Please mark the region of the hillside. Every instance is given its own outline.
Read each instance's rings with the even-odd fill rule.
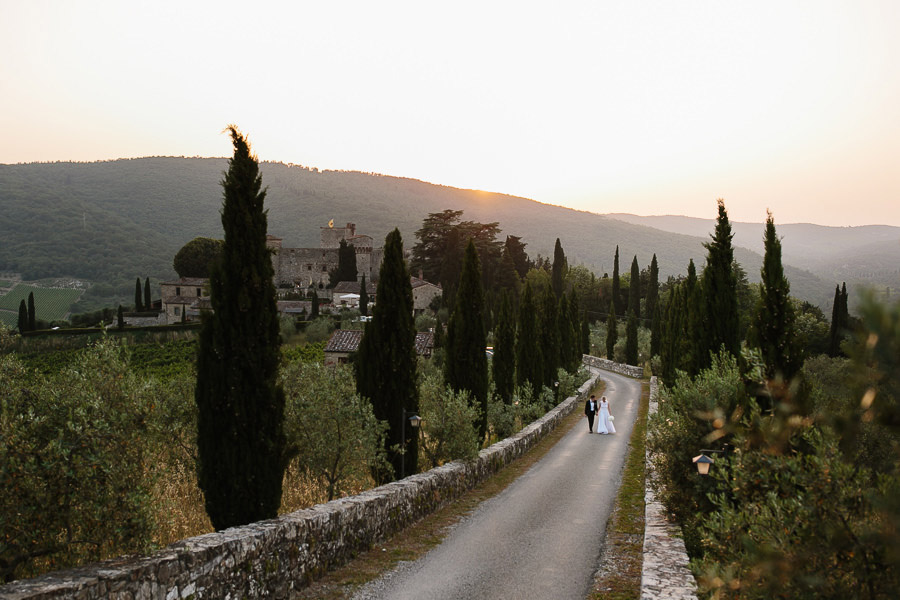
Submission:
[[[900,286],[900,227],[877,225],[850,227],[827,227],[810,224],[778,224],[776,215],[777,234],[782,238],[784,262],[812,272],[824,280],[845,281],[849,284],[889,287],[896,291]],[[607,216],[632,224],[649,226],[667,232],[706,237],[715,229],[715,220],[666,215],[645,217],[630,214],[616,213]],[[763,254],[764,224],[733,222],[734,244]]]
[[[20,272],[26,280],[63,276],[87,279],[97,283],[81,302],[131,303],[135,278],[150,276],[152,281],[174,277],[171,258],[183,244],[197,236],[220,237],[221,178],[227,165],[226,159],[178,158],[147,158],[90,163],[63,163],[0,165],[0,240],[0,271]],[[620,246],[620,268],[626,272],[635,254],[642,269],[656,252],[662,278],[684,273],[691,257],[700,268],[705,258],[704,237],[662,231],[647,226],[501,194],[451,188],[408,179],[353,172],[325,171],[277,163],[263,163],[260,168],[268,194],[269,232],[283,238],[285,246],[314,246],[319,244],[319,229],[332,219],[337,223],[356,222],[358,231],[382,241],[389,231],[398,226],[408,248],[415,242],[414,234],[428,213],[449,209],[463,210],[465,219],[499,223],[504,234],[521,235],[530,255],[551,256],[555,239],[559,237],[571,265],[583,263],[600,275],[611,272],[615,247]],[[832,299],[834,282],[790,266],[786,269],[795,295],[824,306]],[[759,279],[761,255],[740,247],[735,254],[753,282]]]

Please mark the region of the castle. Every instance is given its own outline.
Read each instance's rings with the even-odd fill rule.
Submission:
[[[348,222],[345,227],[333,227],[333,221],[326,227],[320,227],[321,244],[319,248],[286,248],[282,246],[282,239],[271,235],[267,235],[267,246],[273,250],[272,260],[275,273],[275,286],[281,288],[291,288],[306,292],[315,289],[320,295],[326,291],[329,281],[329,272],[338,267],[338,249],[342,240],[356,249],[357,281],[364,275],[369,283],[377,279],[383,257],[383,248],[375,248],[371,236],[356,233],[356,225]]]

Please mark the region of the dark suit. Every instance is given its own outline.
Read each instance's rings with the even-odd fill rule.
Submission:
[[[598,408],[596,401],[593,401],[593,409],[592,406],[592,400],[588,399],[585,404],[584,413],[588,419],[589,428],[589,432],[592,432],[593,428],[594,418]]]

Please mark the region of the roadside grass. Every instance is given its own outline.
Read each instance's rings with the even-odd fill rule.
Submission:
[[[614,509],[607,526],[603,552],[601,558],[601,569],[596,576],[589,600],[638,600],[641,596],[641,581],[645,519],[645,446],[649,400],[649,385],[646,381],[643,385],[640,405],[632,433],[619,491]]]
[[[442,542],[453,526],[476,509],[479,504],[497,495],[543,457],[584,416],[577,405],[572,413],[560,422],[554,430],[524,455],[505,467],[496,474],[455,501],[429,515],[388,540],[379,544],[347,564],[329,572],[303,589],[295,591],[291,598],[300,599],[345,600],[351,597],[358,588],[393,568],[401,561],[414,561]],[[604,387],[602,380],[591,393],[602,395]]]

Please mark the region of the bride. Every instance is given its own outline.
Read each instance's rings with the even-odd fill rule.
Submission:
[[[617,433],[613,424],[613,418],[610,414],[609,409],[609,403],[606,397],[604,395],[599,402],[599,414],[598,433],[605,434],[612,434]]]

